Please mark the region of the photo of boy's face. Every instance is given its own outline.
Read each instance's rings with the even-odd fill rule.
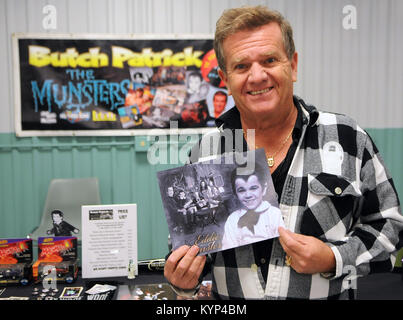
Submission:
[[[201,83],[202,81],[200,77],[196,76],[191,76],[189,77],[188,86],[189,90],[193,92],[193,93],[197,93],[200,89]]]
[[[250,210],[254,210],[262,203],[264,194],[265,194],[266,190],[261,184],[257,176],[256,175],[252,175],[244,178],[240,177],[236,178],[234,184],[236,194],[238,198],[242,205],[246,208]]]
[[[63,217],[59,214],[55,213],[53,214],[52,215],[53,223],[57,224],[57,225],[61,223],[63,221]]]

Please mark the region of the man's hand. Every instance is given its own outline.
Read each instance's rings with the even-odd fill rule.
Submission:
[[[287,255],[291,258],[291,266],[296,272],[310,274],[334,271],[336,264],[334,254],[330,247],[320,240],[314,237],[294,233],[279,226],[279,235],[280,233],[279,241]]]
[[[164,275],[167,280],[173,285],[179,288],[184,289],[193,289],[198,285],[200,276],[204,267],[206,260],[206,256],[197,256],[199,249],[196,245],[191,247],[184,245],[173,251],[166,261],[164,269]]]

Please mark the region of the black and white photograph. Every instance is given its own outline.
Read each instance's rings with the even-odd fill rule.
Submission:
[[[278,227],[284,225],[270,173],[263,150],[259,150],[246,152],[240,157],[233,153],[214,160],[184,166],[163,171],[157,173],[163,205],[165,211],[173,247],[175,249],[183,245],[197,245],[200,249],[199,254],[205,254],[237,247],[271,238],[278,237]],[[235,161],[242,158],[248,161],[240,164]]]
[[[72,236],[73,234],[77,234],[79,233],[79,229],[69,223],[65,221],[63,212],[59,210],[52,210],[51,215],[53,223],[51,229],[47,230],[46,234],[50,235],[59,236]]]

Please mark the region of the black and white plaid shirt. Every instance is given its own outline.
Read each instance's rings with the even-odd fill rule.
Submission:
[[[355,289],[356,278],[370,273],[390,271],[394,266],[396,250],[403,246],[403,219],[397,194],[390,176],[376,147],[366,132],[352,119],[344,115],[318,111],[315,107],[305,104],[301,98],[293,97],[302,119],[302,127],[288,171],[285,175],[279,200],[281,210],[286,227],[293,232],[316,237],[325,242],[333,250],[336,260],[336,274],[299,274],[285,264],[285,253],[277,238],[272,241],[266,261],[256,254],[256,249],[252,244],[216,253],[210,255],[204,273],[211,271],[213,282],[213,292],[216,298],[223,299],[339,299],[352,298],[351,289]],[[210,139],[212,135],[222,135],[225,129],[240,129],[239,112],[234,108],[221,117],[218,130],[203,137],[198,148],[192,151],[190,162],[202,161],[224,152],[219,139]],[[240,150],[233,149],[229,151],[243,151],[247,148],[245,141]],[[213,147],[210,141],[218,141]]]

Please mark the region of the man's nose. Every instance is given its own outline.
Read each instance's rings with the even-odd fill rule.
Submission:
[[[259,63],[256,62],[252,64],[249,70],[249,81],[254,82],[259,82],[267,80],[268,76],[268,75],[264,67],[259,64]]]

